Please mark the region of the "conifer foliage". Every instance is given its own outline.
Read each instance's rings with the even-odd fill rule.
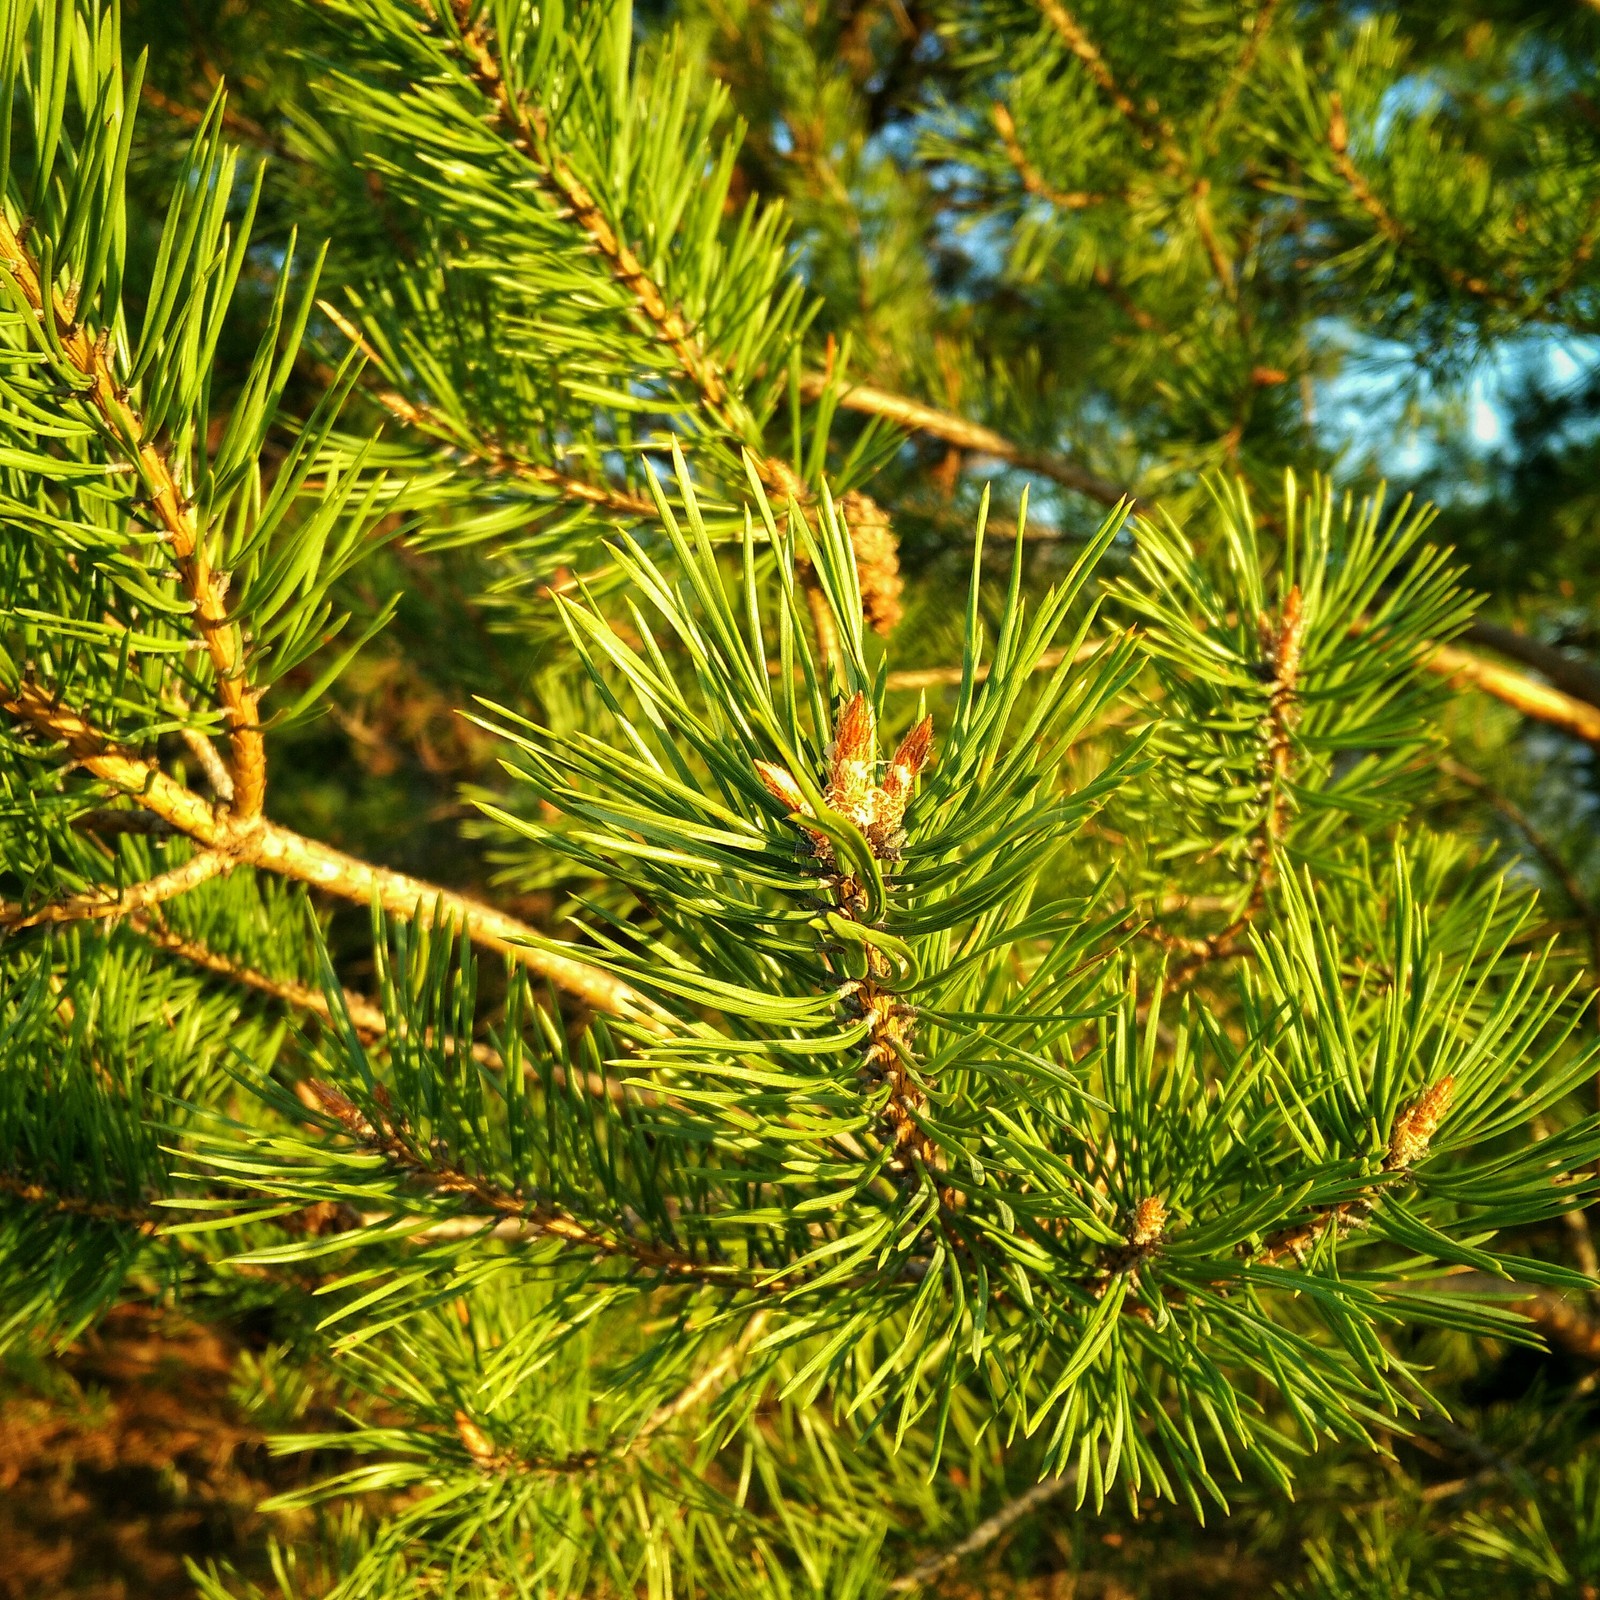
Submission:
[[[1011,463],[1074,495],[1042,571],[1026,506],[947,496],[971,557],[900,562],[900,530],[939,521],[903,484],[929,407],[863,403],[822,237],[748,189],[747,147],[699,25],[656,30],[615,0],[324,0],[305,22],[274,154],[218,87],[172,160],[146,131],[145,70],[112,0],[0,0],[0,1213],[0,1342],[10,1353],[61,1350],[126,1300],[273,1330],[258,1382],[321,1396],[272,1439],[313,1469],[267,1508],[255,1559],[193,1568],[201,1594],[869,1596],[937,1587],[1029,1516],[1078,1526],[1171,1504],[1192,1524],[1449,1422],[1440,1353],[1538,1342],[1537,1313],[1593,1286],[1560,1242],[1600,1183],[1588,979],[1534,894],[1434,805],[1460,688],[1438,670],[1475,606],[1420,507],[1345,493],[1256,453],[1152,440],[1168,503],[1123,499],[1073,537],[1093,477],[1012,448]],[[1075,16],[1049,0],[984,124],[956,100],[932,138],[964,183],[1023,187],[1014,248],[1042,270],[1093,183],[1178,216],[1169,293],[1188,293],[1187,225],[1232,318],[1251,289],[1194,163],[1229,140],[1275,8],[1263,6],[1222,75],[1198,146],[1179,107],[1135,98]],[[1435,258],[1351,165],[1364,62],[1398,59],[1374,26],[1336,89],[1290,52],[1281,119],[1333,121],[1285,206],[1336,204],[1334,272],[1377,281],[1391,320],[1424,316],[1435,290],[1494,310],[1578,292],[1541,255],[1575,248],[1538,207],[1515,285]],[[462,837],[397,861],[317,802],[314,753],[397,634],[458,715]],[[1552,1515],[1587,1530],[1561,1566],[1542,1521],[1462,1523],[1459,1549],[1545,1576],[1593,1567],[1592,1471],[1578,1462]],[[1375,1535],[1365,1555],[1314,1551],[1306,1593],[1351,1594],[1402,1557]],[[996,72],[984,6],[943,24],[954,87]],[[956,447],[1005,455],[1006,440],[932,416]],[[466,669],[451,616],[490,642]],[[310,240],[277,227],[296,196]]]

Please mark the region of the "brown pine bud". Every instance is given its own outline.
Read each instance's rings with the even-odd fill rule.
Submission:
[[[794,778],[786,769],[773,763],[757,760],[754,764],[757,776],[769,793],[792,814],[811,815],[811,809]]]
[[[828,749],[829,771],[825,797],[829,806],[847,817],[864,831],[870,826],[875,809],[876,771],[876,725],[875,714],[865,694],[857,691],[840,710],[833,740]]]
[[[486,1470],[492,1469],[498,1462],[498,1453],[490,1439],[465,1411],[458,1409],[454,1414],[454,1420],[461,1443],[476,1464]]]
[[[1392,1128],[1384,1164],[1386,1172],[1409,1169],[1426,1155],[1433,1137],[1453,1102],[1456,1082],[1452,1076],[1446,1076],[1425,1090],[1397,1116]]]
[[[933,748],[933,718],[928,714],[905,736],[892,757],[883,784],[883,790],[888,799],[899,802],[902,812],[915,780],[930,761]]]
[[[374,1132],[371,1123],[358,1107],[339,1090],[315,1078],[306,1080],[306,1086],[318,1107],[333,1117],[349,1132],[359,1137],[371,1137]]]
[[[1332,91],[1329,96],[1330,110],[1328,136],[1330,145],[1336,154],[1341,155],[1347,153],[1349,138],[1348,126],[1342,103],[1342,99],[1338,91]]]
[[[1128,1235],[1129,1244],[1136,1249],[1147,1250],[1154,1246],[1163,1236],[1168,1215],[1168,1207],[1163,1199],[1152,1196],[1141,1199],[1135,1206]]]
[[[888,516],[870,496],[853,489],[842,496],[838,507],[843,514],[854,551],[863,616],[873,631],[885,636],[892,632],[902,615],[902,584],[895,536]]]

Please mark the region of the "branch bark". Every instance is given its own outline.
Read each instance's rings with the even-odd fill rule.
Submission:
[[[0,902],[0,927],[20,931],[40,925],[121,917],[177,896],[231,869],[236,863],[226,851],[202,850],[187,861],[154,877],[118,891],[99,891],[49,903],[31,912],[19,905]]]
[[[1562,651],[1503,624],[1478,617],[1465,629],[1461,638],[1530,667],[1563,692],[1592,705],[1600,706],[1600,670],[1587,662],[1575,659]]]
[[[76,711],[54,702],[34,684],[26,684],[14,695],[0,695],[0,708],[37,733],[63,744],[75,763],[126,793],[205,849],[220,852],[234,865],[247,865],[311,885],[342,899],[370,905],[374,900],[391,915],[464,930],[475,944],[503,953],[600,1011],[659,1029],[664,1014],[630,985],[595,967],[553,951],[535,948],[541,936],[535,929],[478,900],[364,861],[259,817],[247,819],[217,808],[133,753],[114,747]]]
[[[1104,505],[1137,504],[1136,496],[1056,453],[1020,446],[994,430],[913,399],[862,383],[843,388],[838,403],[846,409],[886,418],[911,431],[924,432],[962,449],[997,458],[1028,471],[1037,472]],[[801,393],[812,401],[824,394],[831,380],[823,373],[808,373],[801,378]]]

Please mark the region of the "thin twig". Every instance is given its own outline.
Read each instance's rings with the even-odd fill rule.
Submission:
[[[246,680],[241,635],[224,602],[225,587],[211,568],[206,542],[198,530],[191,501],[179,481],[163,440],[147,438],[144,420],[113,371],[110,340],[71,320],[60,296],[51,296],[57,341],[70,364],[90,383],[82,398],[98,412],[109,434],[143,477],[150,507],[162,528],[182,586],[192,605],[195,625],[209,657],[228,728],[234,812],[246,820],[260,814],[266,784],[266,754],[259,714],[259,697]],[[4,216],[0,213],[0,261],[35,314],[43,316],[47,299],[36,263]]]
[[[463,1167],[436,1163],[431,1150],[423,1152],[402,1117],[375,1107],[371,1117],[334,1086],[312,1079],[305,1084],[323,1114],[339,1126],[360,1148],[383,1157],[409,1184],[440,1199],[456,1201],[483,1219],[476,1227],[471,1216],[451,1220],[464,1233],[477,1233],[489,1225],[510,1224],[518,1236],[555,1238],[600,1258],[624,1259],[670,1280],[690,1280],[744,1289],[754,1287],[756,1275],[743,1267],[700,1261],[632,1235],[588,1223],[558,1208],[501,1188]],[[406,1213],[379,1215],[379,1222],[400,1222]],[[448,1237],[442,1228],[431,1237]]]
[[[476,466],[500,476],[512,477],[553,489],[563,498],[635,518],[652,518],[657,514],[653,501],[607,484],[596,484],[531,460],[505,445],[486,440],[475,441],[470,449],[458,443],[452,424],[431,406],[412,400],[393,389],[375,388],[370,391],[376,402],[397,420],[424,433],[440,443],[448,456],[462,465]],[[359,348],[375,371],[384,372],[386,363],[358,327],[332,303],[321,299],[317,305],[342,334]]]
[[[178,933],[142,915],[129,917],[129,925],[149,942],[164,951],[213,974],[270,997],[291,1008],[310,1013],[325,1022],[333,1021],[333,1009],[324,992],[293,980],[273,978],[211,949],[200,941]],[[343,1011],[358,1035],[371,1043],[381,1042],[388,1034],[387,1020],[382,1008],[366,997],[345,988],[339,992]],[[576,1078],[589,1094],[620,1100],[628,1093],[622,1084],[585,1071]],[[491,1045],[474,1039],[467,1048],[472,1060],[496,1073],[504,1072],[504,1058]],[[558,1062],[552,1068],[553,1081],[565,1085],[571,1076]],[[651,1097],[639,1090],[642,1101]]]
[[[1571,867],[1522,808],[1498,791],[1480,774],[1451,757],[1443,755],[1438,762],[1439,770],[1480,795],[1488,805],[1516,828],[1561,888],[1574,913],[1586,929],[1590,948],[1591,984],[1596,990],[1596,1024],[1600,1027],[1600,914]]]
[[[1349,130],[1339,93],[1335,90],[1329,93],[1330,114],[1327,137],[1335,168],[1359,206],[1375,223],[1381,233],[1393,243],[1427,259],[1452,286],[1483,299],[1499,304],[1507,304],[1508,296],[1477,275],[1466,272],[1425,249],[1412,231],[1393,214],[1372,188],[1349,154]]]
[[[967,451],[1000,459],[1025,470],[1039,473],[1104,505],[1137,504],[1135,496],[1057,454],[1018,445],[992,429],[919,401],[865,384],[842,386],[837,402],[845,409],[884,418],[910,430],[927,433]],[[801,378],[801,394],[812,401],[826,392],[832,380],[824,373],[808,373]]]
[[[948,1549],[925,1560],[889,1584],[891,1592],[904,1592],[924,1586],[968,1558],[988,1548],[1016,1523],[1073,1486],[1077,1482],[1078,1471],[1074,1466],[1065,1473],[1044,1479],[1005,1505],[976,1527],[962,1540]]]
[[[995,101],[991,114],[1003,147],[1025,190],[1059,208],[1066,210],[1087,209],[1103,202],[1106,195],[1082,191],[1062,191],[1050,185],[1027,155],[1021,143],[1014,119],[1004,102]]]
[[[115,890],[100,890],[51,902],[30,911],[24,906],[0,902],[0,927],[18,931],[49,924],[117,918],[183,894],[238,864],[234,855],[222,850],[201,850],[188,861],[144,881]]]

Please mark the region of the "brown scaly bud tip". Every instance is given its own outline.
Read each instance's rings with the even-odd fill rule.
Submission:
[[[457,1409],[453,1415],[459,1438],[466,1451],[479,1466],[486,1467],[492,1465],[497,1459],[497,1453],[490,1439],[465,1411]]]
[[[1281,684],[1292,685],[1297,678],[1304,623],[1301,589],[1296,585],[1291,587],[1284,599],[1281,623],[1278,631],[1275,663],[1277,679]]]
[[[811,815],[811,809],[796,781],[786,769],[773,763],[757,760],[754,764],[757,775],[766,790],[791,814]]]
[[[1137,1249],[1148,1249],[1160,1240],[1164,1232],[1169,1210],[1163,1199],[1151,1196],[1140,1200],[1134,1208],[1128,1238],[1130,1245]]]
[[[1414,1165],[1426,1155],[1433,1137],[1453,1102],[1455,1087],[1454,1077],[1446,1076],[1425,1090],[1395,1118],[1383,1167],[1388,1171],[1404,1170]]]
[[[829,768],[826,798],[830,806],[864,828],[870,823],[876,786],[876,722],[874,712],[865,694],[857,691],[840,710],[833,740],[828,749]]]
[[[339,1090],[317,1079],[308,1079],[305,1085],[319,1107],[334,1118],[351,1133],[360,1136],[370,1136],[373,1132],[370,1122],[357,1106]]]
[[[909,795],[913,783],[929,762],[933,749],[933,720],[930,714],[924,717],[903,739],[892,757],[882,786],[885,795],[902,806]]]
[[[1297,679],[1304,621],[1301,591],[1297,585],[1290,588],[1284,597],[1282,608],[1277,616],[1265,611],[1260,614],[1258,624],[1260,645],[1272,672],[1275,689],[1292,689]]]
[[[893,631],[903,613],[901,598],[903,588],[896,540],[888,516],[869,495],[851,490],[841,497],[839,505],[851,538],[864,617],[870,627],[884,637]]]
[[[1330,110],[1328,135],[1331,148],[1338,154],[1345,154],[1348,148],[1348,126],[1342,103],[1342,97],[1335,91],[1329,94]]]

